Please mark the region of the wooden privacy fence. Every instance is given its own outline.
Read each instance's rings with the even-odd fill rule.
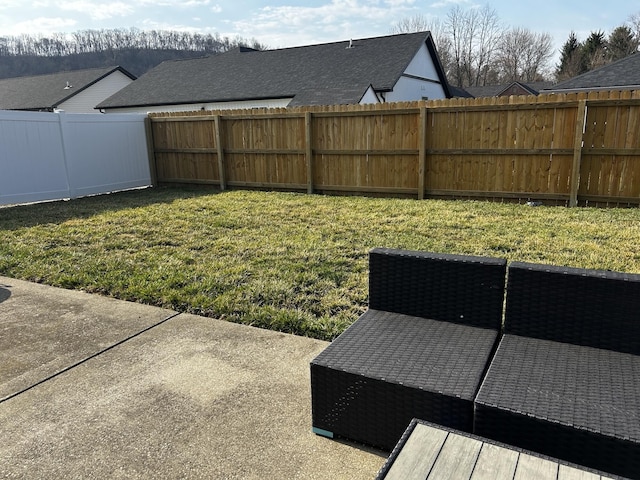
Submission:
[[[443,100],[411,103],[259,110],[151,114],[157,182],[215,184],[221,188],[240,187],[297,190],[312,192],[338,192],[426,197],[459,197],[536,200],[571,205],[640,205],[640,91],[595,92],[595,93]]]

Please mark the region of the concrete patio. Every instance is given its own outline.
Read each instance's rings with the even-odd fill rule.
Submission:
[[[309,362],[328,344],[324,342],[62,289],[0,277],[0,438],[0,478],[64,478],[373,479],[387,457],[385,453],[314,435],[311,430]]]

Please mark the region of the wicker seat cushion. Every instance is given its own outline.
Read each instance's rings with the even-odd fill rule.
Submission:
[[[598,469],[628,476],[640,468],[640,372],[640,357],[627,353],[506,334],[502,339],[476,399],[475,433],[501,441]]]

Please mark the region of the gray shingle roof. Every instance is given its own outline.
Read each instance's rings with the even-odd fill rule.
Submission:
[[[519,85],[523,90],[527,91],[531,94],[537,95],[541,90],[552,85],[551,82],[513,82],[506,84],[492,85],[468,87],[463,88],[466,92],[475,98],[498,96],[515,84]]]
[[[377,91],[390,91],[422,45],[426,43],[435,58],[435,49],[429,32],[417,33],[353,40],[352,48],[348,48],[350,41],[262,51],[243,48],[205,58],[164,62],[103,102],[97,107],[106,108],[200,103],[294,97],[291,105],[357,103],[370,85]],[[447,92],[446,82],[440,63],[436,61],[443,86]]]
[[[612,63],[557,84],[547,90],[557,92],[582,90],[587,89],[591,90],[600,89],[621,89],[640,88],[640,53],[636,53]]]
[[[469,93],[472,97],[476,98],[481,97],[490,97],[498,95],[502,91],[503,91],[506,85],[502,84],[498,85],[494,85],[474,86],[464,87],[464,90]]]
[[[552,82],[545,81],[535,82],[530,82],[526,83],[517,81],[509,84],[504,87],[503,90],[498,93],[498,95],[502,94],[512,87],[517,86],[532,95],[538,95],[542,89],[546,88],[552,85]]]
[[[0,80],[0,109],[11,110],[51,110],[70,98],[117,70],[135,80],[134,76],[119,66],[69,71],[43,75],[9,78]],[[71,88],[65,89],[68,84]]]

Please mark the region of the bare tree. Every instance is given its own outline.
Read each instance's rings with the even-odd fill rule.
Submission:
[[[553,55],[553,39],[549,33],[533,33],[532,41],[524,51],[524,63],[522,75],[522,79],[526,82],[540,81],[550,76],[552,68],[550,61]]]
[[[390,33],[395,34],[410,33],[431,30],[431,23],[428,18],[424,15],[420,14],[415,15],[410,17],[406,17],[395,23],[392,27]]]
[[[497,47],[500,39],[504,33],[504,29],[495,10],[491,8],[487,5],[480,10],[478,17],[479,22],[478,35],[476,42],[476,58],[474,67],[475,69],[475,85],[487,84],[487,74],[494,60]]]
[[[636,42],[640,47],[640,11],[629,16],[628,24],[633,33]]]
[[[496,52],[497,46],[504,30],[495,11],[488,6],[478,9],[463,10],[460,6],[456,6],[448,13],[445,25],[445,30],[451,40],[452,70],[452,81],[459,86],[469,86],[484,85],[491,76],[492,66]]]
[[[467,35],[466,29],[468,24],[464,21],[462,10],[458,5],[451,10],[447,16],[446,25],[446,29],[451,42],[452,66],[452,80],[458,86],[464,86],[465,71],[466,51],[464,39]]]
[[[550,61],[553,53],[551,36],[547,33],[536,33],[524,28],[513,28],[503,34],[498,45],[496,65],[500,72],[500,78],[502,82],[517,81],[531,82],[541,80],[548,72],[550,68]]]
[[[173,31],[149,31],[132,28],[130,29],[109,29],[77,31],[69,35],[59,33],[48,37],[27,35],[0,37],[0,55],[5,56],[27,55],[48,57],[78,54],[106,52],[112,55],[116,52],[128,50],[157,50],[200,51],[208,53],[214,53],[223,52],[240,45],[250,45],[257,50],[267,48],[254,39],[248,40],[238,37],[231,39],[226,37],[221,38],[219,34],[215,35]]]

